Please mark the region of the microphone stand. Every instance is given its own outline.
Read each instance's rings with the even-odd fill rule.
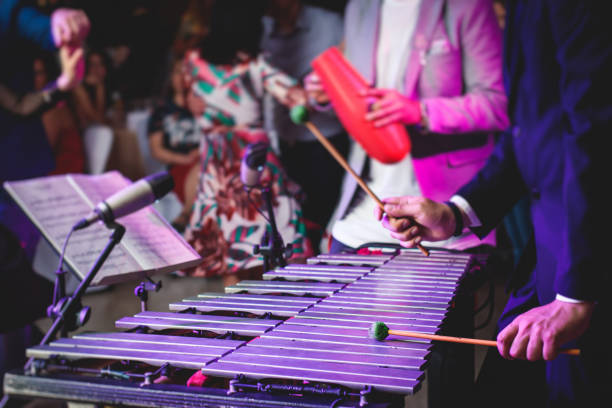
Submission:
[[[77,310],[81,308],[81,298],[92,281],[116,245],[120,242],[126,231],[125,227],[117,222],[112,221],[104,224],[113,231],[106,246],[86,276],[69,299],[64,302],[60,310],[51,327],[47,332],[41,341],[39,345],[46,345],[54,338],[60,329],[64,332],[73,328],[75,321]],[[89,314],[89,308],[81,310],[87,310],[83,316],[79,316],[79,320],[84,324],[88,320]],[[27,362],[24,368],[26,372],[31,368],[34,358],[32,357]]]
[[[271,270],[277,267],[283,267],[287,265],[286,258],[290,257],[293,251],[293,245],[289,243],[285,246],[281,236],[277,229],[271,197],[271,191],[269,186],[262,186],[261,191],[268,215],[269,227],[263,234],[260,245],[255,245],[253,252],[255,254],[262,253],[264,260],[264,272]]]
[[[55,319],[63,307],[65,303],[66,297],[66,292],[65,285],[66,275],[67,271],[61,266],[55,271],[56,277],[54,287],[54,303],[47,308],[47,316],[50,318]],[[60,336],[63,337],[67,335],[67,332],[64,325],[61,330]]]

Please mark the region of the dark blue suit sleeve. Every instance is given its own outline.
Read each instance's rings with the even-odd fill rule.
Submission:
[[[0,42],[9,41],[13,38],[21,38],[31,42],[44,50],[51,51],[56,49],[51,33],[50,26],[50,18],[32,7],[29,7],[27,2],[19,0],[0,0]]]
[[[528,192],[517,166],[515,158],[511,131],[505,131],[495,147],[494,151],[481,171],[475,175],[473,179],[460,189],[457,193],[468,201],[483,225],[472,229],[480,238],[484,237],[501,222],[504,217],[521,198]]]
[[[565,168],[562,181],[564,206],[564,233],[560,240],[560,260],[555,278],[555,290],[563,295],[583,300],[599,300],[603,294],[601,290],[610,290],[603,282],[609,281],[609,261],[602,237],[602,232],[609,234],[610,230],[605,228],[609,215],[604,206],[609,203],[607,188],[610,182],[604,179],[609,172],[609,150],[606,146],[612,131],[612,80],[612,47],[610,43],[612,33],[609,17],[603,6],[607,2],[591,1],[576,2],[555,0],[548,2],[550,26],[557,50],[556,58],[561,68],[560,96],[565,122],[563,140]]]

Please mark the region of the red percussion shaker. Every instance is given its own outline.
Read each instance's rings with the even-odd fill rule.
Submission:
[[[374,127],[371,122],[366,120],[365,116],[369,109],[369,102],[359,93],[368,89],[369,85],[363,77],[344,57],[336,47],[330,47],[312,61],[312,67],[319,77],[337,115],[347,131],[362,147],[370,157],[387,164],[398,162],[410,152],[411,146],[405,126],[399,123],[395,123],[379,128]]]

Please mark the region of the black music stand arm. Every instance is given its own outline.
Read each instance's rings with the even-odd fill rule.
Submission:
[[[80,304],[80,299],[116,245],[120,242],[126,231],[124,226],[115,222],[110,222],[105,225],[113,231],[106,246],[86,276],[82,281],[52,324],[51,328],[47,331],[40,343],[40,345],[48,344],[55,336],[62,327],[68,314],[74,312],[74,308]],[[34,358],[30,358],[25,365],[24,370],[28,370]]]

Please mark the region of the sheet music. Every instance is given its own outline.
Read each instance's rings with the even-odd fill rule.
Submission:
[[[125,240],[125,244],[144,269],[157,269],[169,264],[179,264],[188,260],[192,255],[193,251],[189,245],[177,245],[176,242],[178,234],[152,208],[149,207],[141,210],[137,213],[124,217],[122,221],[127,229]]]
[[[117,172],[110,172],[100,175],[62,175],[5,183],[5,187],[54,248],[59,253],[70,228],[93,209],[94,205],[131,183]],[[126,233],[120,244],[115,247],[107,260],[92,282],[92,285],[112,283],[159,272],[166,272],[197,264],[201,260],[197,254],[167,223],[153,208],[149,207],[119,219],[120,223],[126,227]],[[101,223],[96,223],[83,230],[75,231],[70,238],[65,257],[66,262],[81,279],[85,277],[106,245],[112,232]]]
[[[93,176],[81,174],[73,174],[65,176],[91,201],[91,209],[97,204],[123,188],[128,186],[131,182],[119,173],[115,171]]]

